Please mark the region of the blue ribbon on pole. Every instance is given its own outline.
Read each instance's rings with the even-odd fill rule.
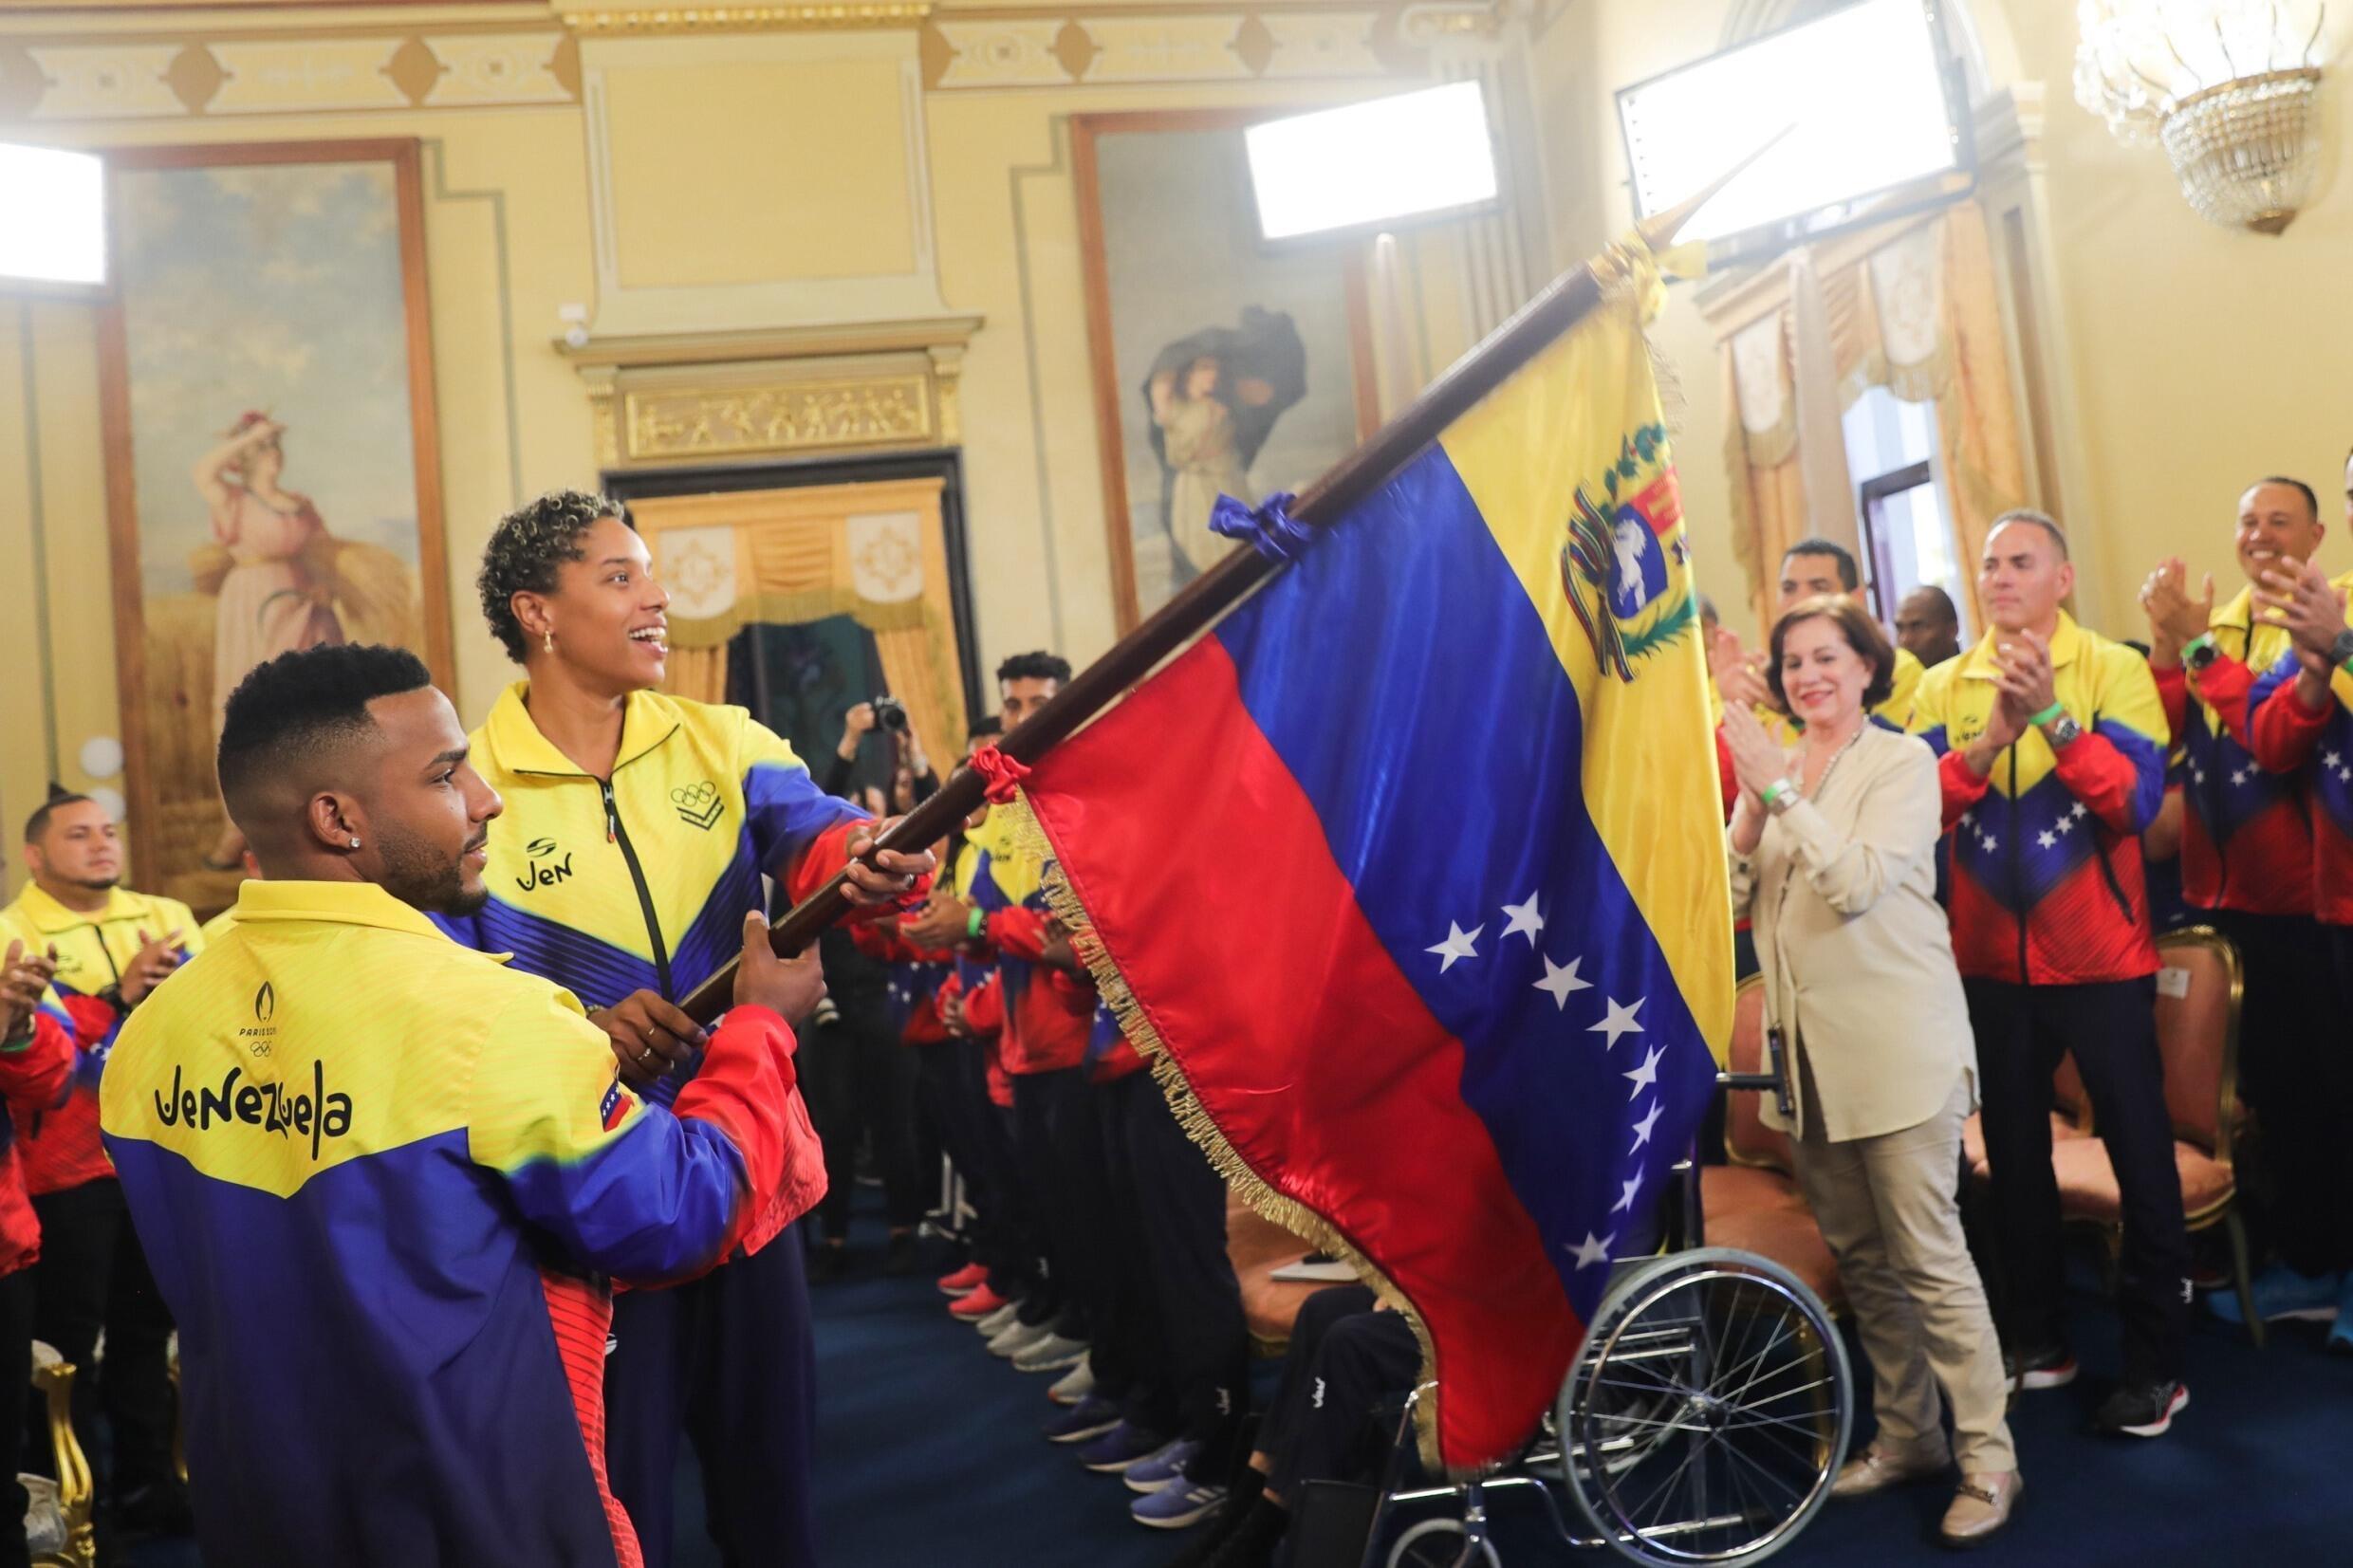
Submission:
[[[1298,524],[1290,515],[1289,507],[1296,498],[1291,492],[1276,492],[1255,508],[1227,494],[1219,494],[1213,507],[1209,526],[1214,533],[1246,542],[1266,558],[1280,563],[1296,562],[1314,540],[1316,532]]]

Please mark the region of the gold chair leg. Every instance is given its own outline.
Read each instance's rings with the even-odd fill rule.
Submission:
[[[2236,1295],[2252,1342],[2259,1351],[2266,1346],[2266,1327],[2256,1312],[2252,1299],[2248,1243],[2242,1219],[2234,1204],[2225,1213],[2225,1224],[2232,1248],[2233,1280]]]
[[[54,1359],[44,1365],[36,1365],[32,1383],[43,1393],[57,1479],[60,1510],[66,1527],[66,1546],[59,1560],[70,1568],[95,1568],[94,1478],[72,1424],[71,1399],[76,1369],[72,1364]]]

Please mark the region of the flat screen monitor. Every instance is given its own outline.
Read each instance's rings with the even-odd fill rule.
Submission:
[[[107,280],[104,164],[98,155],[0,141],[0,290],[54,293],[97,292]]]
[[[1619,91],[1617,101],[1638,212],[1643,216],[1675,207],[1779,136],[1779,142],[1700,209],[1681,231],[1683,240],[1706,240],[1722,255],[1753,254],[1886,214],[1912,196],[1967,187],[1973,157],[1959,75],[1924,0],[1862,0],[1854,5],[1698,60]]]
[[[1475,210],[1497,200],[1497,165],[1484,96],[1479,82],[1473,80],[1256,123],[1244,132],[1250,176],[1261,235],[1272,243],[1427,220]]]

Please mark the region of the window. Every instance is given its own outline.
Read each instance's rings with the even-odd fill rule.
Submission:
[[[1965,647],[1971,640],[1963,571],[1951,522],[1952,513],[1937,452],[1936,404],[1901,401],[1883,386],[1872,386],[1845,412],[1843,428],[1850,476],[1858,488],[1862,573],[1874,618],[1891,625],[1901,600],[1918,586],[1939,586],[1950,596],[1961,616],[1960,637]]]

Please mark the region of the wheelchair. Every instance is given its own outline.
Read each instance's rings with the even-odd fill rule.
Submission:
[[[1798,1277],[1763,1256],[1705,1245],[1696,1148],[1677,1169],[1677,1198],[1669,1200],[1667,1251],[1619,1263],[1541,1433],[1516,1460],[1478,1481],[1415,1488],[1400,1485],[1412,1461],[1415,1409],[1432,1384],[1408,1395],[1360,1561],[1370,1568],[1502,1568],[1490,1530],[1490,1498],[1532,1491],[1559,1539],[1572,1549],[1607,1552],[1650,1568],[1759,1562],[1793,1540],[1825,1503],[1851,1437],[1855,1391],[1845,1347],[1826,1307]],[[1718,1074],[1718,1093],[1773,1092],[1789,1107],[1777,1036],[1768,1074]],[[1403,1529],[1381,1554],[1385,1525],[1398,1508],[1449,1503],[1452,1508]]]

